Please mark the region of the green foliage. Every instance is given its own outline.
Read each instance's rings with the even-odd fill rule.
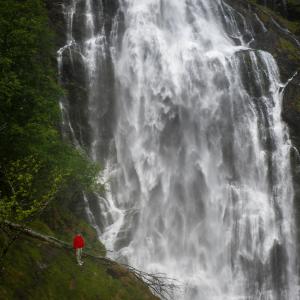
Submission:
[[[78,151],[66,143],[62,142],[58,127],[60,119],[59,100],[63,93],[57,82],[56,65],[54,47],[54,37],[52,32],[49,28],[47,12],[43,0],[8,0],[1,1],[0,10],[0,151],[0,218],[6,218],[20,221],[28,219],[45,206],[52,199],[70,189],[74,192],[81,190],[91,190],[97,186],[97,175],[99,171],[99,167],[91,162],[86,154]]]
[[[18,160],[10,163],[2,172],[4,175],[4,182],[10,191],[1,197],[0,208],[0,219],[5,220],[11,220],[21,222],[33,216],[40,211],[51,201],[58,191],[63,179],[63,174],[54,169],[47,177],[47,181],[44,180],[44,171],[42,164],[36,160],[32,155],[22,160]]]
[[[0,154],[10,157],[20,156],[24,150],[30,151],[34,144],[36,152],[45,139],[52,138],[57,135],[53,126],[59,121],[59,108],[57,104],[58,95],[62,92],[56,82],[56,76],[54,71],[52,59],[53,47],[53,36],[48,28],[48,24],[47,15],[42,1],[38,0],[30,0],[24,1],[8,0],[1,2],[0,10],[0,122],[8,124],[7,129],[1,132],[1,139],[5,139],[5,144],[1,143]],[[38,138],[40,143],[35,143]]]

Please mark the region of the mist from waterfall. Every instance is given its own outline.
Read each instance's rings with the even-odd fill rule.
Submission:
[[[270,53],[250,48],[254,37],[251,26],[242,16],[223,1],[213,0],[120,0],[120,6],[107,41],[103,26],[96,22],[102,15],[101,1],[74,0],[67,13],[71,25],[77,5],[84,3],[85,33],[81,44],[72,39],[72,25],[69,26],[69,41],[65,47],[72,50],[75,44],[84,64],[88,94],[88,122],[91,136],[88,143],[91,157],[99,161],[98,147],[101,143],[99,121],[99,100],[104,75],[103,65],[109,52],[114,68],[115,124],[112,150],[107,158],[104,178],[109,179],[108,198],[96,197],[101,217],[95,216],[89,206],[89,201],[85,198],[91,222],[97,227],[102,239],[114,255],[145,271],[164,273],[180,282],[180,289],[173,300],[297,300],[298,296],[293,204],[294,195],[290,164],[290,142],[287,128],[281,119],[282,84],[276,62]],[[63,48],[58,52],[59,67],[63,67],[62,54],[67,49]],[[68,111],[68,105],[62,100],[63,111]],[[63,124],[72,124],[65,115]],[[101,218],[101,226],[97,225],[97,218]]]

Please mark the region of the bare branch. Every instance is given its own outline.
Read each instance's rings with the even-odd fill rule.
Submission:
[[[157,295],[163,300],[173,299],[175,290],[178,290],[178,283],[175,279],[169,278],[165,274],[161,273],[148,273],[137,269],[129,265],[123,264],[121,265],[123,266],[129,270],[136,278],[138,280],[147,285],[153,293]]]

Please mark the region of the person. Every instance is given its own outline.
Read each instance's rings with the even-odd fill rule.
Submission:
[[[77,262],[79,266],[83,265],[83,263],[81,259],[83,249],[85,245],[85,243],[84,239],[80,233],[78,232],[75,236],[73,240],[73,248],[75,249],[76,257]]]

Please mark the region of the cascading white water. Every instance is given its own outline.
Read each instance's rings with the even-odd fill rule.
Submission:
[[[251,49],[239,29],[232,9],[220,1],[188,0],[123,0],[121,6],[125,21],[125,31],[120,52],[114,53],[116,79],[119,83],[117,112],[118,124],[115,135],[117,171],[111,191],[114,203],[123,210],[123,224],[117,236],[114,224],[104,233],[103,238],[134,265],[149,271],[159,271],[179,280],[184,286],[181,295],[175,295],[174,299],[202,300],[249,299],[298,299],[294,246],[293,190],[289,158],[290,143],[286,127],[281,120],[281,84],[276,63],[271,55],[265,52]],[[242,43],[237,47],[232,40],[232,35]]]
[[[110,181],[108,199],[98,198],[104,230],[101,237],[110,250],[115,250],[115,257],[121,256],[135,266],[150,272],[162,272],[178,280],[182,288],[172,299],[177,300],[298,300],[293,207],[293,189],[289,159],[290,143],[287,129],[281,119],[282,85],[276,63],[271,54],[250,48],[254,38],[251,28],[244,18],[221,0],[120,0],[119,14],[124,17],[124,32],[118,29],[118,16],[112,27],[110,50],[115,71],[116,125],[114,136],[115,149],[107,160],[105,175]],[[107,43],[102,22],[95,21],[102,18],[102,1],[74,0],[67,8],[68,26],[67,45],[58,52],[60,71],[62,67],[62,56],[65,50],[80,53],[85,69],[88,94],[88,122],[91,134],[89,148],[92,159],[99,160],[97,149],[101,143],[99,127],[99,99],[101,92],[102,68],[106,59]],[[74,40],[72,23],[78,4],[84,7],[84,39],[80,42]],[[97,223],[89,207],[86,207],[92,223]],[[62,109],[66,112],[69,104],[62,101]],[[70,121],[65,117],[65,122],[72,128]]]

